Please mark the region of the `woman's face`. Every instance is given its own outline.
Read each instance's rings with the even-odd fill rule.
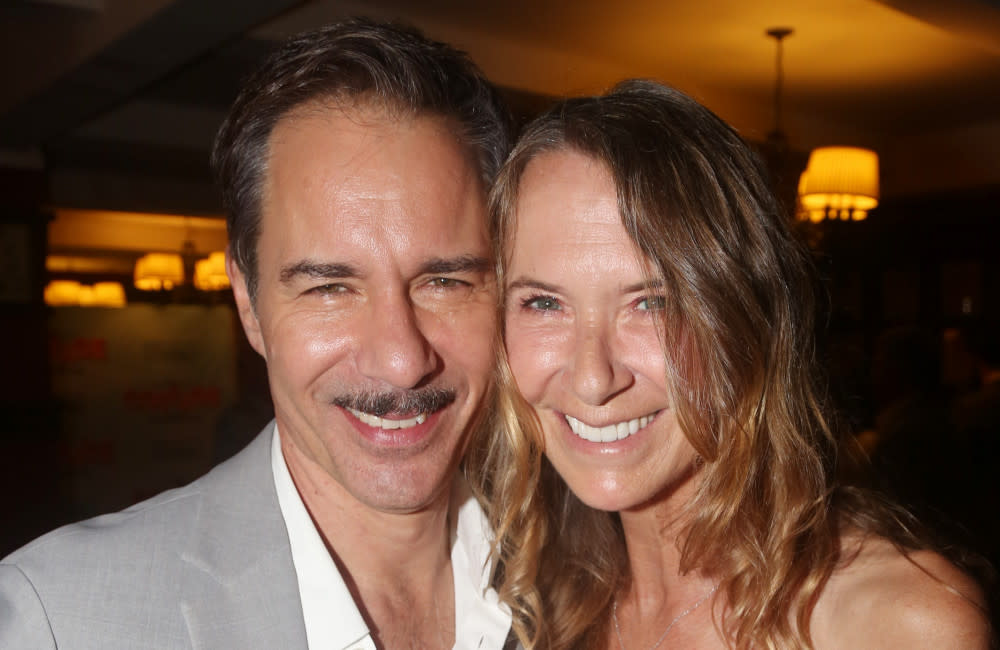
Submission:
[[[542,425],[547,457],[580,500],[595,508],[616,511],[640,508],[672,493],[691,476],[696,454],[682,433],[668,396],[665,360],[658,334],[664,301],[662,288],[648,282],[647,268],[621,223],[612,176],[603,164],[573,150],[541,154],[529,163],[522,177],[515,215],[516,226],[506,281],[506,343],[510,364],[520,390],[536,411]]]

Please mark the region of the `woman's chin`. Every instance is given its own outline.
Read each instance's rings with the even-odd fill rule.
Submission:
[[[690,462],[663,473],[658,480],[653,480],[653,472],[640,472],[646,479],[635,481],[636,472],[612,472],[596,475],[592,472],[575,472],[571,474],[561,474],[568,486],[582,503],[594,509],[611,512],[631,511],[636,512],[668,503],[683,503],[692,497],[692,491],[695,487],[697,468],[692,457]]]
[[[612,479],[599,480],[568,481],[567,484],[580,501],[589,507],[599,510],[611,512],[616,512],[633,507],[643,500],[640,496],[634,494],[627,487]]]

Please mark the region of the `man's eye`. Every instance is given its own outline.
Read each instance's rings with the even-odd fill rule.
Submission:
[[[550,296],[533,296],[522,300],[521,304],[522,308],[538,311],[556,311],[561,310],[561,306],[557,299]]]
[[[437,277],[432,279],[428,282],[432,287],[445,289],[449,289],[467,286],[468,283],[454,278],[444,277]]]
[[[309,289],[309,293],[313,293],[321,295],[329,295],[343,293],[348,291],[347,287],[342,284],[336,283],[330,283],[317,286]]]
[[[661,311],[665,308],[665,298],[662,296],[648,296],[639,300],[636,306],[638,310]]]

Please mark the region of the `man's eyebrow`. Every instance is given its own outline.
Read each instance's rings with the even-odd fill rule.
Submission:
[[[561,293],[562,291],[559,286],[546,283],[530,277],[521,276],[514,280],[507,285],[508,290],[528,288],[544,291],[550,293]]]
[[[486,272],[492,269],[492,264],[488,258],[471,255],[466,255],[453,258],[434,258],[425,263],[421,269],[421,274],[445,274],[469,272]]]
[[[322,263],[310,260],[302,260],[293,264],[288,265],[282,268],[279,276],[282,283],[286,284],[298,277],[305,276],[315,279],[340,279],[358,277],[359,273],[356,268],[348,264],[340,263]]]

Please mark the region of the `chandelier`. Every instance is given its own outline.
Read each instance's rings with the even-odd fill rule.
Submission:
[[[811,152],[805,169],[799,179],[797,195],[797,208],[798,218],[816,223],[829,219],[860,221],[866,218],[869,211],[878,206],[879,194],[879,177],[878,156],[874,151],[857,147],[839,146],[823,146],[815,149]],[[767,140],[782,152],[787,151],[787,139],[782,128],[781,96],[783,85],[782,47],[784,39],[794,32],[791,27],[773,27],[764,32],[776,42],[776,77],[774,99],[775,125]]]

